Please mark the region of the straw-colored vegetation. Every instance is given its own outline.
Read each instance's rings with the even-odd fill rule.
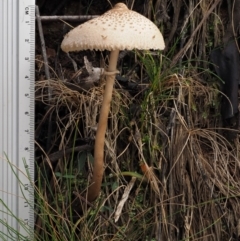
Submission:
[[[160,28],[166,40],[166,50],[162,52],[126,52],[121,54],[118,68],[123,78],[116,81],[105,140],[105,172],[100,197],[93,203],[87,202],[87,188],[92,176],[93,146],[105,80],[102,79],[89,88],[85,88],[80,75],[74,72],[71,62],[62,52],[61,57],[67,65],[61,65],[61,77],[52,71],[52,79],[41,78],[44,73],[42,66],[38,64],[36,84],[36,200],[35,206],[36,216],[35,240],[90,240],[152,240],[184,241],[197,240],[205,241],[236,240],[240,233],[240,184],[239,139],[226,140],[220,114],[221,96],[218,79],[209,69],[209,51],[220,43],[225,30],[226,4],[220,5],[218,0],[212,1],[205,0],[177,1],[145,1],[144,9],[138,0],[125,2],[156,22]],[[81,56],[86,55],[100,66],[104,58],[97,58],[94,52],[84,52]],[[73,53],[72,58],[79,60]]]
[[[89,176],[85,172],[85,167],[91,165],[92,156],[90,152],[79,152],[71,155],[58,162],[58,169],[53,170],[51,160],[47,161],[47,168],[51,167],[52,182],[40,190],[48,196],[46,205],[50,205],[60,211],[58,219],[59,227],[55,227],[55,232],[61,237],[67,231],[63,229],[63,223],[67,222],[70,230],[77,230],[75,240],[125,240],[141,240],[140,235],[157,241],[157,238],[174,240],[221,240],[230,233],[236,232],[233,221],[238,219],[239,193],[239,186],[238,177],[239,167],[237,142],[233,144],[229,143],[222,135],[219,119],[219,92],[213,84],[208,84],[191,71],[183,76],[178,74],[174,74],[156,78],[158,85],[150,80],[141,94],[132,98],[123,89],[115,89],[106,139],[105,155],[106,168],[101,197],[93,204],[87,204],[84,192],[88,184]],[[54,91],[51,106],[57,111],[64,106],[67,112],[63,118],[57,117],[57,122],[62,123],[72,123],[72,140],[77,139],[79,135],[94,137],[94,129],[101,100],[101,87],[93,88],[87,92],[80,93],[67,87],[60,81],[37,81],[37,90],[44,92],[50,85]],[[114,215],[125,187],[133,177],[137,177],[132,190],[123,208],[118,222],[114,224]],[[44,207],[39,216],[39,232],[52,222],[57,222],[50,219],[56,211]],[[76,210],[81,211],[78,218],[72,217],[73,223],[69,212],[72,208],[74,217]],[[67,136],[68,129],[62,127],[61,138]],[[47,96],[40,94],[41,101],[47,101]],[[74,199],[78,200],[73,208],[71,203]],[[149,55],[142,58],[155,60]],[[77,126],[83,126],[82,134]],[[151,64],[154,68],[158,66]]]
[[[239,157],[239,143],[237,139],[229,142],[225,137],[220,115],[221,95],[219,88],[219,81],[209,69],[209,52],[220,43],[225,30],[226,15],[224,15],[227,5],[219,5],[219,1],[200,1],[192,0],[187,4],[183,1],[155,1],[152,6],[147,1],[143,13],[158,24],[166,40],[166,48],[165,52],[131,53],[121,53],[118,69],[127,82],[116,82],[110,113],[105,143],[105,173],[100,197],[93,203],[86,203],[86,191],[91,179],[93,145],[104,85],[104,78],[88,90],[82,89],[81,78],[74,73],[63,76],[67,83],[58,79],[36,81],[36,101],[49,110],[54,125],[52,149],[63,150],[61,158],[55,160],[53,151],[48,150],[48,155],[42,151],[42,161],[38,160],[39,167],[38,176],[39,205],[36,227],[36,235],[44,236],[44,240],[51,240],[50,236],[57,240],[224,240],[228,240],[239,235],[239,172],[240,168]],[[141,5],[135,0],[131,4],[141,11]],[[52,89],[52,99],[46,94]],[[71,85],[66,78],[72,78]],[[122,207],[118,206],[123,197]],[[83,143],[85,147],[79,150]],[[42,144],[38,142],[39,149]]]

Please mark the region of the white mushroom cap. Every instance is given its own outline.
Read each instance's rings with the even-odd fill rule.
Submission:
[[[142,50],[155,49],[164,49],[165,46],[162,34],[154,23],[152,23],[149,19],[134,11],[128,9],[126,5],[122,3],[117,3],[114,8],[108,11],[104,14],[98,17],[88,21],[71,30],[64,38],[61,45],[62,50],[66,52],[91,49],[89,50],[110,50],[108,51],[117,50],[128,50],[137,49]]]

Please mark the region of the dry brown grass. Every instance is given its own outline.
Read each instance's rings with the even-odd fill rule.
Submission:
[[[223,240],[232,233],[236,233],[239,214],[239,175],[240,165],[238,157],[238,140],[230,144],[221,134],[221,129],[217,127],[219,123],[218,106],[218,90],[205,83],[198,78],[181,76],[174,74],[162,80],[158,86],[161,93],[165,93],[164,98],[158,98],[159,93],[158,89],[150,90],[146,96],[144,105],[137,104],[140,100],[136,104],[141,109],[137,116],[132,116],[129,110],[133,103],[128,94],[120,89],[114,91],[113,102],[109,119],[109,127],[106,135],[105,158],[106,167],[102,195],[96,203],[100,209],[93,212],[93,207],[79,216],[77,230],[87,236],[86,240],[109,240],[123,240],[122,234],[116,229],[115,225],[123,230],[130,240],[137,240],[140,234],[146,237],[156,237],[166,240]],[[63,108],[67,110],[68,114],[64,115],[57,114],[56,123],[60,131],[57,136],[60,149],[67,144],[73,143],[73,132],[77,130],[77,136],[94,138],[100,104],[102,96],[102,87],[95,87],[86,92],[73,90],[60,81],[56,80],[36,82],[36,100],[51,106],[56,113]],[[61,157],[57,166],[51,165],[53,169],[52,176],[58,171],[69,170],[70,161],[73,165],[72,174],[79,178],[86,178],[83,182],[70,181],[71,192],[81,193],[83,199],[77,203],[84,203],[84,191],[88,185],[89,175],[80,176],[74,154],[67,162]],[[119,221],[114,225],[109,223],[113,216],[126,184],[131,180],[120,173],[129,172],[131,176],[136,172],[147,177],[147,182],[140,178],[134,185],[133,190],[123,208]],[[63,190],[64,181],[55,176],[54,190]],[[53,90],[53,94],[50,104],[48,100],[48,96],[44,94],[50,85]],[[60,209],[67,210],[70,206],[62,203]],[[139,163],[145,163],[146,172],[139,167]],[[99,213],[104,213],[108,220],[103,219]],[[86,167],[91,167],[90,163],[86,161]],[[50,192],[47,187],[43,192]],[[91,223],[87,222],[90,217]]]
[[[212,75],[207,72],[209,50],[221,43],[225,24],[222,18],[222,10],[218,4],[206,20],[202,21],[216,1],[157,1],[152,6],[152,1],[146,1],[143,10],[142,5],[137,6],[158,24],[168,38],[166,51],[159,64],[160,56],[156,53],[145,62],[143,58],[125,53],[129,59],[134,59],[135,66],[122,67],[121,71],[132,83],[137,84],[138,92],[134,94],[116,82],[105,141],[105,172],[101,195],[95,203],[89,205],[86,201],[86,191],[92,173],[92,150],[99,111],[102,100],[103,82],[87,91],[81,88],[81,84],[74,84],[57,79],[47,80],[36,81],[36,102],[37,106],[36,125],[37,157],[39,181],[38,215],[42,218],[37,223],[37,234],[49,241],[47,233],[55,234],[55,240],[165,240],[173,241],[186,240],[214,241],[237,240],[240,234],[239,223],[240,212],[239,207],[240,184],[239,139],[229,142],[224,136],[221,121],[219,91],[216,83],[204,81]],[[114,215],[126,187],[131,181],[132,176],[137,178],[120,214],[118,222],[114,224]],[[51,117],[52,124],[51,147],[45,152],[47,133],[47,120]],[[52,97],[49,101],[48,88],[52,88]],[[181,59],[175,66],[172,60],[176,61],[180,55]],[[65,69],[68,74],[73,70]],[[134,1],[127,1],[131,6]],[[168,18],[169,11],[173,15]],[[154,72],[158,68],[162,71]],[[141,69],[137,72],[136,66]],[[68,79],[74,81],[74,77]],[[184,19],[179,18],[184,15]]]

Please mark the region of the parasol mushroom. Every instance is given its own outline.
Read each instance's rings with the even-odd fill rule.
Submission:
[[[156,50],[162,50],[165,46],[162,35],[156,25],[147,18],[136,12],[128,9],[124,3],[117,3],[113,8],[102,15],[86,22],[78,26],[69,32],[64,38],[62,42],[61,47],[64,52],[87,50],[106,50],[111,51],[110,56],[108,69],[104,72],[106,76],[106,82],[103,99],[98,125],[95,142],[94,153],[94,158],[93,175],[91,183],[88,189],[88,201],[94,201],[98,196],[100,191],[104,169],[104,143],[108,117],[109,113],[115,76],[118,71],[116,70],[119,51],[124,50],[131,50],[136,49],[143,50],[147,50],[151,49]]]

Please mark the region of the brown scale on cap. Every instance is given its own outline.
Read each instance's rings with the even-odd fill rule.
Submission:
[[[82,24],[72,30],[65,36],[61,46],[62,50],[66,52],[92,49],[99,50],[108,50],[110,51],[115,49],[122,50],[127,50],[138,49],[142,50],[153,49],[165,49],[164,41],[162,35],[156,25],[152,23],[149,19],[134,11],[128,9],[126,5],[122,3],[117,3],[114,8],[108,11],[104,14],[96,18]],[[102,38],[102,31],[107,38]]]

